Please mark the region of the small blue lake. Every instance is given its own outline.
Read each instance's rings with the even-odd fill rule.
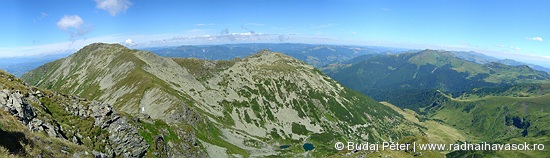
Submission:
[[[309,143],[305,143],[303,146],[304,150],[307,151],[313,150],[315,148],[313,144]]]
[[[290,147],[292,145],[282,145],[281,144],[280,149],[286,149]]]

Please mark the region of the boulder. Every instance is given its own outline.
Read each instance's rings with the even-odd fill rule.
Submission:
[[[10,92],[9,90],[4,90],[0,91],[0,108],[3,109],[9,113],[14,116],[20,121],[24,123],[24,125],[28,125],[36,115],[32,107],[26,100],[22,94],[18,91],[14,92]]]
[[[143,157],[149,147],[149,146],[145,141],[138,133],[138,128],[130,124],[130,120],[126,117],[114,111],[112,107],[108,104],[101,103],[93,101],[89,106],[89,112],[90,116],[94,118],[94,126],[100,127],[108,132],[109,134],[108,140],[111,145],[106,152],[110,155],[111,151],[114,155],[126,157]]]

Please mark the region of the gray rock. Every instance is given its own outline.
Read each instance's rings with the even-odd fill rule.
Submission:
[[[32,107],[26,100],[22,94],[18,91],[14,92],[13,93],[8,90],[4,90],[0,91],[0,107],[9,113],[14,116],[20,121],[24,123],[24,125],[28,125],[31,121],[36,115]]]
[[[39,97],[39,98],[44,96],[44,95],[41,91],[37,90],[34,94],[35,96]]]
[[[1,91],[0,92],[0,106],[5,106],[7,103],[9,91],[7,90],[3,90]]]
[[[58,135],[56,128],[50,124],[43,121],[39,119],[33,119],[28,125],[30,130],[34,132],[40,131],[44,131],[45,132],[51,137],[57,137]]]
[[[80,151],[82,152],[77,152],[72,155],[73,158],[86,158],[90,157],[90,155],[88,151]]]
[[[107,154],[93,150],[92,153],[93,157],[96,158],[108,158],[113,156],[108,156]]]
[[[90,104],[89,109],[90,116],[94,118],[94,126],[100,127],[108,131],[109,135],[108,140],[110,145],[108,152],[112,152],[116,155],[120,155],[124,157],[143,157],[149,147],[149,146],[145,141],[138,133],[138,128],[130,124],[128,118],[117,113],[110,105],[97,102],[94,101]]]
[[[177,110],[173,110],[169,112],[169,116],[171,120],[176,120],[174,121],[179,122],[183,121],[188,123],[191,125],[195,125],[204,120],[202,120],[200,115],[188,107],[186,106],[188,105],[183,104],[182,106],[181,104],[182,112],[180,112]]]
[[[44,129],[47,133],[49,137],[58,137],[60,135],[58,131],[60,131],[58,127],[47,123],[43,123],[42,125],[44,128]]]
[[[62,94],[55,94],[64,110],[73,115],[84,119],[91,117],[94,119],[94,126],[99,127],[107,131],[108,135],[105,144],[105,153],[95,151],[91,153],[95,157],[144,157],[149,146],[145,141],[138,133],[138,128],[132,125],[128,118],[118,113],[108,104],[101,103],[93,100],[88,106],[84,106],[82,102],[87,100],[73,96],[69,96]],[[0,93],[0,108],[14,116],[25,125],[33,132],[43,131],[51,137],[58,137],[77,144],[82,144],[82,135],[72,127],[72,129],[62,129],[54,120],[50,120],[46,118],[38,119],[35,112],[25,96],[18,91],[12,92],[8,90],[2,90]],[[40,102],[34,97],[47,97],[41,92],[37,90],[28,96],[32,102]],[[73,133],[72,137],[67,138],[63,133]],[[63,153],[68,154],[69,149],[60,151]]]
[[[143,157],[149,147],[149,146],[145,141],[138,133],[138,129],[135,127],[130,125],[126,117],[121,117],[113,122],[107,127],[107,131],[110,133],[109,140],[113,146],[114,151],[116,155],[122,155],[125,157]]]

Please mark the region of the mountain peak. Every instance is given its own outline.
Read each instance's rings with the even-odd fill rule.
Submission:
[[[271,56],[275,54],[279,54],[284,55],[284,54],[276,52],[270,51],[272,50],[264,49],[262,50],[261,50],[254,54],[247,57],[247,58],[251,58],[262,57]],[[278,55],[276,56],[280,57],[280,55]]]
[[[424,65],[429,64],[438,66],[442,66],[452,62],[464,62],[459,59],[452,53],[447,51],[431,50],[427,49],[416,53],[412,53],[412,55],[409,60],[412,63],[414,63],[418,65]]]
[[[263,71],[262,69],[264,69],[275,70],[278,72],[288,72],[292,71],[296,69],[304,68],[308,70],[312,70],[315,68],[314,67],[302,61],[295,58],[279,52],[273,52],[269,50],[263,50],[255,54],[245,58],[247,64],[259,66],[260,68],[262,68],[257,70],[259,71]]]
[[[454,56],[452,57],[456,56],[451,52],[442,50],[437,50],[428,49],[421,51],[416,54],[421,55],[431,55],[448,56]]]
[[[110,43],[103,43],[99,42],[97,43],[93,43],[88,45],[82,48],[85,49],[89,49],[106,48],[123,48],[128,49],[128,48],[122,45],[117,43],[113,43],[109,44]]]
[[[84,47],[74,54],[80,55],[89,54],[114,54],[115,52],[130,51],[130,49],[120,44],[116,43],[111,44],[105,43],[93,43]]]

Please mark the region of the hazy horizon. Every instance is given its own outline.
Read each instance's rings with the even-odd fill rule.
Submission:
[[[131,48],[140,48],[160,46],[230,44],[247,43],[290,43],[379,46],[413,49],[442,49],[452,51],[472,51],[503,59],[510,59],[550,67],[550,45],[543,40],[550,35],[550,1],[531,1],[527,3],[520,1],[444,1],[417,1],[413,3],[401,1],[165,1],[161,2],[130,0],[62,1],[9,1],[1,2],[7,9],[0,11],[3,15],[0,20],[9,22],[0,24],[0,33],[3,37],[0,43],[0,57],[29,56],[75,51],[88,44],[96,42],[120,43]]]

